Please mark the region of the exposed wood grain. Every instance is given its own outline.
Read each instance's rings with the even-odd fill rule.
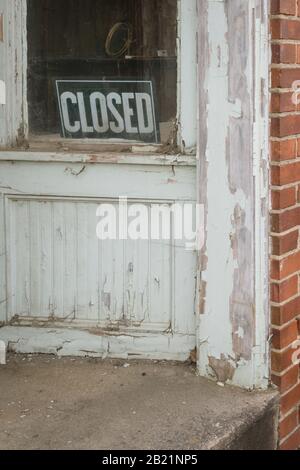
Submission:
[[[266,189],[268,181],[265,165],[268,152],[267,137],[268,117],[268,29],[267,24],[268,16],[267,1],[221,0],[198,0],[198,8],[201,18],[199,26],[199,75],[201,85],[199,91],[199,137],[198,194],[199,202],[205,205],[205,245],[199,257],[200,273],[198,284],[198,302],[200,319],[198,340],[199,352],[199,369],[205,376],[210,370],[218,377],[226,375],[224,380],[243,386],[267,387],[268,367],[267,338],[268,334],[267,275],[268,246],[267,239]]]
[[[0,68],[1,78],[6,84],[6,105],[0,107],[0,147],[7,146],[15,146],[23,143],[27,136],[27,111],[26,88],[27,51],[26,42],[26,1],[22,0],[0,0],[0,11],[3,15],[3,26],[5,33],[5,40],[0,48]]]
[[[3,42],[4,40],[4,24],[3,13],[0,13],[0,42]]]

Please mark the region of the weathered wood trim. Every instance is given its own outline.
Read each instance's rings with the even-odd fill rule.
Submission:
[[[113,163],[131,165],[171,166],[187,166],[196,167],[196,158],[191,156],[187,157],[178,155],[150,155],[152,156],[111,153],[103,152],[105,153],[93,153],[89,154],[85,153],[53,152],[44,152],[4,151],[0,153],[0,162],[8,161],[25,162],[56,162],[79,163],[109,164]]]
[[[177,142],[182,154],[196,154],[197,126],[196,122],[197,116],[197,102],[196,98],[197,82],[197,22],[198,18],[197,13],[197,0],[178,0],[178,61],[177,110],[178,134]]]
[[[125,332],[110,333],[94,328],[89,325],[79,328],[63,328],[56,325],[46,327],[14,327],[8,326],[0,329],[0,339],[5,342],[9,351],[17,353],[49,353],[60,357],[69,356],[111,358],[158,360],[164,358],[168,360],[185,361],[189,359],[190,351],[194,348],[195,336],[167,333],[150,333],[146,335],[142,333],[129,334]]]
[[[0,238],[0,325],[5,322],[6,322],[7,318],[7,292],[6,271],[6,245],[5,232],[6,234],[5,225],[5,200],[4,195],[0,192],[0,219],[1,223]]]
[[[0,0],[0,10],[3,14],[4,30],[4,40],[0,44],[0,80],[4,81],[6,85],[6,104],[0,106],[0,146],[12,146],[20,145],[27,137],[27,109],[26,88],[27,56],[26,33],[26,0]]]
[[[268,173],[268,70],[269,58],[268,35],[268,0],[198,0],[199,18],[199,130],[198,169],[198,200],[206,208],[205,235],[205,245],[199,258],[199,272],[198,306],[199,318],[198,332],[199,370],[202,375],[215,377],[219,382],[228,382],[248,388],[267,386],[269,373],[268,340]]]

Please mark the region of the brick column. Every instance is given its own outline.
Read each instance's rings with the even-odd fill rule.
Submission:
[[[292,356],[297,351],[295,343],[300,336],[300,243],[299,239],[300,217],[300,105],[294,104],[292,97],[292,85],[295,80],[300,80],[300,0],[271,0],[272,69],[271,120],[271,193],[272,204],[271,225],[272,239],[271,284],[272,348],[272,381],[281,388],[281,416],[279,434],[281,450],[300,449],[300,389],[299,368]]]

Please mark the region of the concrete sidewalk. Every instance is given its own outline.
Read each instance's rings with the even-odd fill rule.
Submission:
[[[185,364],[144,362],[129,362],[110,360],[59,358],[52,356],[31,356],[9,355],[7,366],[0,366],[0,449],[156,449],[236,449],[273,449],[276,445],[277,413],[277,394],[273,391],[262,393],[252,393],[229,387],[220,387],[214,383],[197,377],[193,367]]]

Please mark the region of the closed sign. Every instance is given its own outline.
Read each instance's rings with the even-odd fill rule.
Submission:
[[[152,81],[82,81],[56,80],[57,96],[60,114],[62,138],[87,138],[110,139],[127,140],[151,143],[158,143],[160,139],[157,123]]]

